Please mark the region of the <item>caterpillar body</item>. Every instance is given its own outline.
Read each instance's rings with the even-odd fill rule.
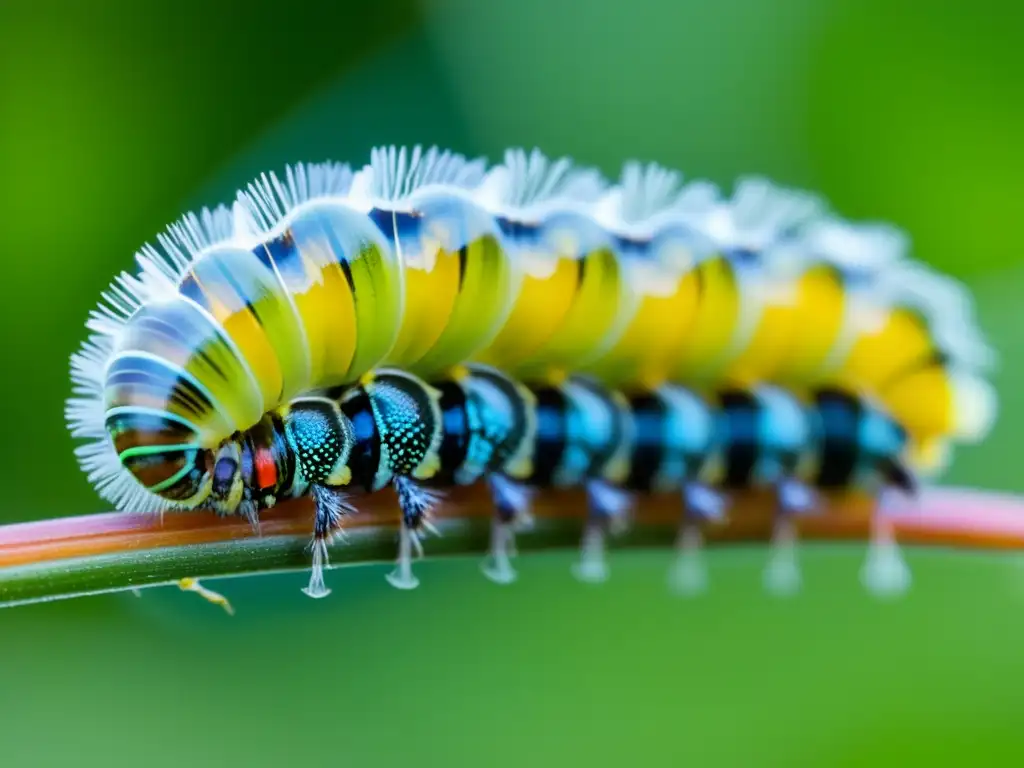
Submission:
[[[316,510],[309,595],[323,596],[328,541],[353,508],[345,490],[395,488],[402,511],[398,563],[389,580],[400,588],[416,586],[411,564],[443,487],[488,482],[496,508],[487,575],[511,581],[512,531],[527,519],[533,489],[584,486],[589,504],[579,576],[604,578],[604,534],[623,520],[635,493],[673,491],[681,493],[679,586],[699,588],[700,522],[724,515],[723,492],[752,487],[775,488],[779,509],[769,584],[788,590],[797,583],[791,516],[813,509],[814,489],[907,490],[945,466],[951,443],[981,439],[995,415],[995,397],[984,376],[993,356],[975,327],[970,301],[958,284],[909,259],[904,235],[885,225],[844,223],[812,195],[782,190],[761,179],[743,179],[728,200],[705,182],[682,184],[680,175],[651,164],[629,163],[612,187],[596,171],[514,150],[494,169],[447,151],[386,148],[358,172],[337,163],[298,165],[256,180],[228,207],[186,216],[137,254],[139,273],[119,275],[88,322],[90,336],[70,361],[75,392],[65,408],[81,465],[100,493],[121,510],[205,508],[258,521],[260,511],[285,498],[311,494]],[[880,589],[905,585],[906,575],[892,548],[879,541],[869,582]]]

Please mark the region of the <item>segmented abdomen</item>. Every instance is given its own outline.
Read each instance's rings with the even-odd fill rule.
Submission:
[[[442,381],[468,360],[493,366],[492,379],[474,362],[458,387],[441,389],[437,421],[463,413],[467,439],[441,438],[440,454],[461,457],[457,484],[503,469],[541,484],[572,485],[595,473],[608,483],[658,487],[687,475],[691,419],[703,419],[683,384],[718,398],[712,436],[728,453],[702,471],[724,485],[769,483],[803,468],[801,454],[815,439],[773,384],[803,398],[827,386],[876,397],[902,427],[923,465],[953,437],[976,437],[986,429],[994,407],[966,343],[943,325],[943,308],[957,302],[940,290],[892,279],[903,252],[878,232],[831,221],[807,226],[819,214],[817,202],[747,179],[729,201],[656,166],[627,165],[619,186],[609,188],[596,172],[512,151],[497,169],[445,152],[376,150],[369,166],[354,175],[345,165],[295,166],[283,180],[265,175],[240,196],[235,208],[186,218],[139,255],[141,276],[121,278],[90,325],[96,333],[72,366],[79,394],[67,409],[75,433],[98,442],[82,450],[83,464],[114,503],[140,500],[131,483],[179,506],[212,503],[224,512],[251,501],[240,489],[246,434],[268,413],[285,413],[294,397],[351,386],[387,388],[359,378],[381,365]],[[395,475],[383,412],[390,400],[370,397],[373,419],[351,394],[340,401],[353,412],[359,484],[375,490]],[[525,391],[505,373],[536,386],[535,430],[516,432],[517,415],[503,409]],[[644,472],[629,453],[635,450],[662,454],[657,471]],[[521,450],[499,460],[497,433],[505,433]],[[439,481],[436,469],[422,463],[417,479]],[[642,408],[634,420],[618,388]],[[521,451],[536,436],[535,454]]]

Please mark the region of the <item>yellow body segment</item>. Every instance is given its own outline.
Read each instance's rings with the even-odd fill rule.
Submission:
[[[674,381],[700,384],[713,380],[727,361],[727,353],[739,327],[743,300],[734,267],[725,256],[716,256],[702,262],[686,279],[696,282],[697,304],[685,341],[672,361],[670,376]]]
[[[518,273],[503,245],[494,218],[458,192],[437,187],[422,190],[407,204],[412,211],[396,211],[380,207],[370,214],[391,237],[404,269],[403,310],[396,342],[387,358],[387,364],[428,378],[467,360],[492,340],[504,323],[518,290]]]
[[[578,286],[579,264],[575,256],[559,254],[544,259],[550,264],[537,264],[540,258],[528,259],[520,289],[515,299],[509,318],[495,339],[480,355],[481,361],[501,369],[512,370],[537,353],[551,338],[564,323],[573,306]]]
[[[890,312],[880,328],[874,333],[861,335],[854,343],[846,360],[839,371],[839,377],[857,382],[872,391],[880,391],[891,380],[910,365],[922,363],[936,352],[931,333],[928,327],[917,313],[903,308],[898,308]]]
[[[811,268],[800,277],[796,289],[795,304],[790,315],[788,334],[791,342],[779,344],[780,354],[773,367],[769,367],[769,377],[777,383],[798,385],[812,380],[823,373],[827,362],[841,336],[847,321],[848,305],[851,299],[839,273],[830,266],[820,265]],[[767,355],[771,344],[766,340],[760,342]]]
[[[938,364],[930,364],[900,376],[880,389],[879,396],[890,411],[910,433],[920,439],[950,435],[956,430],[954,385],[946,368]]]
[[[546,342],[526,359],[520,360],[514,371],[519,377],[527,379],[543,378],[553,373],[570,372],[579,368],[587,361],[596,357],[616,339],[632,310],[632,303],[622,266],[611,249],[600,249],[585,254],[578,266],[578,279],[572,304]]]
[[[458,253],[444,250],[435,244],[424,244],[423,249],[431,254],[414,260],[406,248],[403,254],[405,261],[404,269],[405,291],[404,310],[397,341],[389,356],[389,364],[405,367],[421,359],[438,341],[447,326],[458,296],[460,268]]]
[[[513,297],[518,291],[518,285],[509,256],[496,236],[488,234],[476,238],[463,248],[463,253],[456,256],[462,272],[448,279],[457,291],[447,323],[437,340],[409,369],[424,376],[434,375],[466,361],[492,340],[507,318]]]
[[[366,372],[382,364],[397,338],[403,304],[403,274],[392,249],[388,244],[368,244],[348,263],[355,314],[355,326],[352,332],[355,349],[348,371],[343,380],[332,384],[353,382]]]
[[[179,290],[205,308],[222,327],[235,344],[260,385],[265,403],[280,403],[310,385],[305,336],[287,294],[272,270],[245,249],[222,249],[204,255],[183,278]]]
[[[316,387],[328,386],[330,382],[346,381],[349,377],[357,341],[354,330],[357,326],[354,296],[341,267],[320,244],[311,243],[301,251],[304,272],[310,277],[304,287],[293,294],[293,300],[306,332],[307,342],[310,357],[311,379]]]
[[[673,289],[639,296],[637,308],[623,333],[609,351],[587,369],[614,387],[625,389],[655,389],[669,377],[680,350],[684,349],[697,317],[699,302],[699,282],[693,272],[674,276],[666,272],[662,278]]]
[[[823,265],[813,267],[795,278],[791,295],[764,303],[754,329],[742,350],[730,364],[725,375],[728,380],[750,384],[766,381],[794,387],[811,386],[818,382],[828,357],[835,347],[843,325],[846,301],[841,275],[830,267]]]
[[[907,430],[911,444],[911,460],[917,469],[925,471],[938,468],[946,458],[948,441],[956,436],[959,419],[957,393],[952,370],[941,356],[929,326],[921,315],[909,308],[897,307],[891,311],[879,329],[873,333],[866,333],[857,338],[837,375],[840,381],[875,396],[892,416]]]
[[[351,383],[382,361],[394,345],[402,312],[402,272],[399,260],[388,239],[364,213],[335,202],[319,201],[304,206],[293,213],[285,237],[266,250],[276,272],[292,298],[303,328],[310,361],[312,387],[322,388]]]

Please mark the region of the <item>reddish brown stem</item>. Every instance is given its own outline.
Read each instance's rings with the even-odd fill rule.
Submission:
[[[248,522],[240,518],[218,518],[208,513],[169,513],[161,517],[146,514],[106,513],[0,526],[0,568],[53,560],[248,538],[254,535]],[[937,544],[990,549],[1014,549],[1024,547],[1024,499],[1011,495],[956,489],[928,491],[919,501],[891,507],[887,512],[899,542],[915,544]],[[830,498],[824,513],[799,520],[801,539],[865,539],[869,533],[870,502],[861,498]],[[711,542],[766,538],[770,532],[771,501],[762,496],[748,495],[735,499],[727,522],[708,531]],[[282,504],[262,514],[261,536],[306,536],[311,530],[312,508],[306,499]],[[346,521],[346,529],[394,525],[398,516],[392,495],[384,493],[358,499],[359,514]],[[489,503],[480,488],[452,492],[435,514],[438,519],[480,519],[489,516]],[[553,492],[539,495],[533,511],[539,519],[579,517],[585,507],[582,497],[574,493]],[[670,523],[678,518],[678,500],[673,496],[648,498],[641,503],[636,518],[638,523]]]
[[[168,513],[162,517],[128,513],[109,513],[0,526],[0,605],[172,582],[178,579],[304,567],[309,561],[305,550],[312,528],[312,508],[306,500],[284,504],[263,514],[258,538],[245,518],[218,518],[208,513]],[[917,501],[888,505],[885,514],[898,541],[907,544],[941,544],[967,548],[1024,549],[1024,498],[980,491],[944,489],[925,492]],[[355,499],[359,513],[344,523],[351,539],[333,547],[332,563],[370,562],[390,557],[398,514],[393,494],[383,493]],[[451,492],[436,513],[438,525],[445,533],[445,541],[430,551],[463,554],[478,551],[484,543],[491,505],[482,487]],[[534,507],[538,532],[521,539],[520,550],[565,546],[576,543],[586,501],[577,493],[550,492],[538,495]],[[865,540],[870,534],[873,503],[861,497],[827,498],[822,513],[798,520],[799,537],[814,540]],[[770,537],[773,503],[768,496],[752,494],[734,499],[726,523],[707,528],[708,541],[766,540]],[[637,534],[625,543],[669,544],[681,512],[678,496],[644,498],[632,524]]]

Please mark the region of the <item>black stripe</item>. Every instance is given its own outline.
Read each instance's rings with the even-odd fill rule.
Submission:
[[[290,490],[295,482],[296,457],[288,445],[285,433],[284,422],[278,412],[273,412],[269,415],[269,443],[277,468],[277,484],[274,490],[276,495]],[[266,419],[260,423],[266,423]]]
[[[349,459],[349,465],[352,475],[352,485],[361,486],[368,492],[374,491],[374,479],[380,466],[381,456],[380,452],[381,438],[378,432],[375,419],[369,398],[362,387],[352,391],[350,396],[340,403],[343,414],[351,421],[354,431],[354,443]]]
[[[343,259],[335,263],[338,263],[344,275],[350,291],[353,297],[354,303],[356,300],[356,289],[350,263],[349,263],[348,259]]]
[[[749,487],[753,479],[753,472],[760,454],[760,426],[761,406],[752,393],[740,390],[730,390],[719,393],[719,425],[723,432],[723,436],[725,468],[724,487],[732,489],[739,489]]]
[[[835,390],[822,390],[815,395],[816,405],[822,429],[822,438],[820,444],[820,468],[814,484],[822,488],[847,488],[853,479],[861,451],[859,432],[865,410],[860,401],[849,394]]]
[[[465,244],[460,247],[458,252],[459,266],[458,291],[462,291],[468,267],[468,252],[469,244]]]
[[[329,226],[329,219],[323,216],[318,216],[317,223],[325,239],[328,243],[333,260],[340,266],[353,297],[353,302],[358,303],[360,297],[356,293],[354,278],[351,270],[350,255],[345,253],[338,238],[333,226]],[[390,228],[387,232],[390,241]]]
[[[278,298],[265,286],[260,285],[261,296],[251,297],[243,285],[239,282],[227,265],[223,263],[223,259],[213,259],[213,265],[229,288],[235,292],[244,303],[244,307],[253,316],[260,328],[264,328],[266,324],[260,316],[255,307],[254,302],[268,297],[275,300]],[[270,247],[279,241],[273,240],[258,247],[254,252],[267,267],[270,271],[283,294],[287,296],[287,289],[281,285],[274,272],[272,264],[269,260],[271,256]],[[263,257],[264,253],[267,258]]]
[[[457,382],[449,380],[432,384],[441,392],[440,405],[442,413],[443,436],[439,451],[440,469],[429,484],[437,486],[454,486],[454,474],[464,463],[467,455],[470,436],[466,407],[466,396],[462,388]]]
[[[533,390],[537,403],[537,427],[536,448],[534,455],[533,473],[528,482],[537,487],[548,487],[552,484],[554,472],[560,464],[566,447],[567,415],[567,403],[563,394],[559,389],[544,387]]]
[[[358,243],[358,250],[354,253],[350,253],[344,248],[335,228],[327,217],[321,217],[325,219],[321,224],[324,235],[328,243],[334,261],[341,266],[352,295],[353,303],[358,306],[362,300],[372,300],[373,296],[366,297],[356,290],[354,279],[351,269],[351,261],[361,256],[376,252],[378,248],[377,243],[372,243],[362,237]],[[392,228],[390,224],[390,212],[386,212],[389,218],[389,223],[387,229],[381,229],[382,234],[386,235],[387,242],[392,244],[392,248],[396,247],[392,242]],[[366,268],[373,269],[372,263]]]
[[[590,253],[584,253],[577,260],[577,272],[576,291],[578,292],[584,283],[586,275],[588,257],[590,256]]]
[[[304,284],[307,278],[305,265],[303,261],[301,251],[291,229],[286,230],[254,251],[261,262],[266,265],[277,278],[283,289],[287,292],[289,283]]]
[[[528,243],[533,244],[539,241],[542,229],[540,225],[512,219],[500,215],[495,217],[495,222],[500,232],[507,240],[519,244]]]
[[[195,280],[195,290],[199,290],[198,275],[200,270],[205,271],[211,282],[210,288],[202,291],[203,301],[198,301],[198,293],[191,298],[210,311],[209,290],[216,296],[216,288],[219,280],[229,289],[234,292],[243,305],[255,319],[261,329],[265,324],[254,306],[254,301],[258,301],[269,296],[273,298],[273,293],[265,286],[257,284],[261,295],[253,297],[237,279],[233,270],[233,266],[228,259],[232,254],[216,254],[211,258],[206,259],[195,265],[186,280]],[[253,252],[268,269],[282,292],[287,293],[287,289],[281,284],[276,275],[270,257],[270,247],[280,242],[276,239],[258,246]],[[184,294],[184,282],[182,291]]]
[[[664,461],[667,423],[667,408],[661,398],[651,392],[630,397],[630,407],[632,411],[635,428],[635,441],[630,460],[630,472],[625,484],[628,489],[640,491],[650,491],[653,481]]]

